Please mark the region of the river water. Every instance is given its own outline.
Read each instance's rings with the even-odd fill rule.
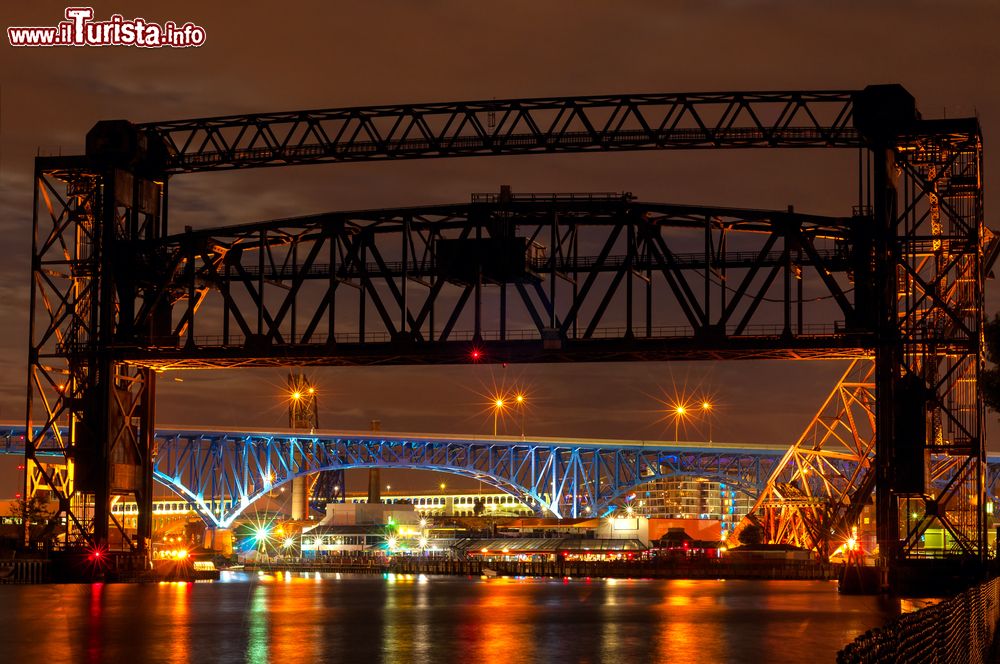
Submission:
[[[225,572],[221,582],[195,583],[0,586],[0,662],[144,663],[219,662],[275,663],[344,662],[513,664],[523,662],[752,662],[756,664],[784,662],[833,662],[838,649],[859,634],[894,617],[899,607],[876,597],[839,595],[832,582],[568,579],[487,579],[434,576],[389,577],[304,573],[263,576]]]

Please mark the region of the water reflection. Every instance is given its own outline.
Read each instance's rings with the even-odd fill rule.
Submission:
[[[90,586],[90,600],[87,618],[87,626],[86,661],[90,664],[98,664],[102,658],[101,648],[102,642],[101,632],[102,622],[102,599],[104,587],[104,583],[95,583]]]
[[[268,660],[268,619],[267,615],[268,607],[268,595],[269,587],[263,583],[253,588],[252,599],[249,609],[246,660],[250,664],[266,664]]]
[[[190,596],[193,583],[179,583],[167,584],[173,591],[173,595],[169,603],[170,634],[165,638],[166,646],[169,650],[168,661],[180,664],[190,661],[190,630],[191,624],[189,612],[190,608]]]
[[[535,654],[536,641],[532,637],[533,626],[538,620],[536,605],[533,600],[537,597],[533,580],[527,579],[497,578],[481,583],[482,593],[477,601],[471,602],[464,620],[465,642],[463,646],[470,655],[470,660],[478,662],[528,662],[537,661]]]
[[[836,650],[859,633],[884,622],[898,610],[898,605],[883,605],[877,598],[839,596],[835,584],[814,582],[480,579],[448,577],[289,574],[265,575],[227,574],[223,583],[206,584],[51,586],[0,586],[0,618],[5,626],[4,661],[159,662],[250,662],[254,664],[339,661],[476,663],[649,661],[756,662],[834,661]]]

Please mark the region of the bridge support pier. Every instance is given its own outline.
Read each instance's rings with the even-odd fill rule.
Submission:
[[[307,506],[308,498],[306,488],[307,477],[303,476],[292,479],[292,493],[291,518],[296,521],[305,519],[307,515],[308,505]]]

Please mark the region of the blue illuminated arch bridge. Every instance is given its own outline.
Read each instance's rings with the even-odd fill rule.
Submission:
[[[309,434],[278,432],[158,430],[158,450],[154,470],[156,479],[190,501],[209,524],[225,528],[259,497],[294,478],[326,470],[379,467],[439,471],[477,479],[519,499],[541,514],[572,517],[607,513],[628,493],[649,481],[676,476],[693,476],[717,479],[753,497],[757,495],[786,448],[778,446],[693,443],[678,444],[574,439],[525,439],[508,437],[459,437],[418,434],[333,433]]]
[[[689,476],[720,480],[755,498],[787,447],[772,445],[709,443],[676,443],[555,438],[526,440],[518,437],[491,437],[335,432],[309,434],[287,431],[258,431],[162,428],[156,431],[155,479],[188,501],[210,526],[226,528],[260,497],[295,478],[327,470],[376,467],[439,471],[473,478],[518,498],[541,515],[572,517],[607,513],[640,485],[662,478]],[[23,453],[24,426],[0,425],[0,452]]]
[[[683,442],[679,443],[588,439],[455,436],[350,432],[325,432],[310,434],[288,431],[259,431],[163,428],[156,432],[157,451],[153,478],[182,497],[212,527],[226,528],[260,497],[295,478],[327,470],[374,467],[425,470],[450,473],[479,480],[519,499],[541,515],[572,517],[607,514],[641,485],[659,479],[688,476],[718,480],[755,499],[789,446],[771,445]],[[0,424],[0,453],[23,454],[24,426]],[[993,496],[1000,474],[1000,458],[991,458],[988,487]],[[843,461],[845,476],[852,462]]]

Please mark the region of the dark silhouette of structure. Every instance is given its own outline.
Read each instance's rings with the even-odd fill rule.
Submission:
[[[371,107],[223,117],[136,125],[121,120],[100,122],[88,133],[86,155],[36,159],[31,332],[29,350],[26,496],[45,488],[59,496],[65,546],[113,546],[143,554],[149,541],[156,372],[169,369],[322,364],[603,361],[663,359],[875,357],[875,480],[879,544],[886,571],[903,571],[921,562],[920,536],[932,524],[947,531],[956,560],[981,564],[986,560],[984,409],[976,386],[982,361],[983,283],[997,248],[983,217],[981,132],[976,119],[923,120],[904,88],[887,84],[854,91],[625,95]],[[858,194],[851,217],[829,218],[797,213],[649,204],[621,195],[482,196],[454,206],[325,214],[217,229],[176,231],[169,225],[169,179],[206,171],[352,161],[621,150],[740,149],[850,149],[858,151]],[[139,532],[131,538],[110,514],[110,501],[124,494],[140,504]],[[939,492],[928,481],[929,458],[944,459],[952,480]]]

